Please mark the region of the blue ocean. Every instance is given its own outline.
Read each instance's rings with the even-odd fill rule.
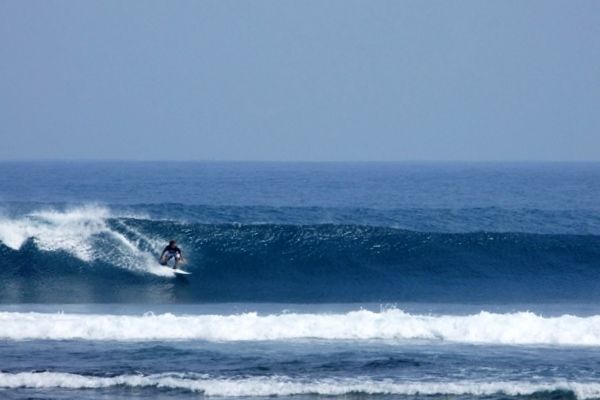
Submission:
[[[288,398],[293,399],[600,399],[600,163],[355,163],[38,161],[0,163],[0,399],[189,399],[193,398],[244,399]],[[168,240],[176,240],[187,262],[182,267],[192,275],[177,275],[157,262]]]

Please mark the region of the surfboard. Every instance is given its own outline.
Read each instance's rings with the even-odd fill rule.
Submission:
[[[172,271],[176,274],[186,275],[190,275],[191,274],[190,272],[179,269],[175,269],[173,270],[172,268]]]
[[[185,271],[178,268],[177,269],[173,269],[172,267],[163,266],[162,268],[166,270],[171,271],[176,274],[181,275],[190,275],[191,273],[192,272]]]

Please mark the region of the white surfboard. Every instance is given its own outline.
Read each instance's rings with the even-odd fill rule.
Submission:
[[[187,271],[182,270],[177,268],[178,269],[174,269],[166,267],[165,268],[169,269],[176,274],[185,275],[190,275],[191,273]]]
[[[181,275],[190,275],[191,273],[192,272],[185,271],[178,268],[176,269],[171,268],[173,267],[161,266],[162,269],[166,271],[170,271],[176,274]]]

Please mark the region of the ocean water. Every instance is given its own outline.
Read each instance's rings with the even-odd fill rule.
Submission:
[[[0,399],[262,398],[485,399],[600,399],[600,163],[384,163],[104,162],[1,162],[0,167]],[[157,264],[158,255],[169,239],[177,240],[187,260],[188,277],[177,276]]]

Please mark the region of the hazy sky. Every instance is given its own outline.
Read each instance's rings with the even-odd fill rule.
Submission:
[[[600,1],[351,1],[347,0],[297,1],[16,1],[0,0],[0,159],[74,158],[252,160],[600,160]]]

